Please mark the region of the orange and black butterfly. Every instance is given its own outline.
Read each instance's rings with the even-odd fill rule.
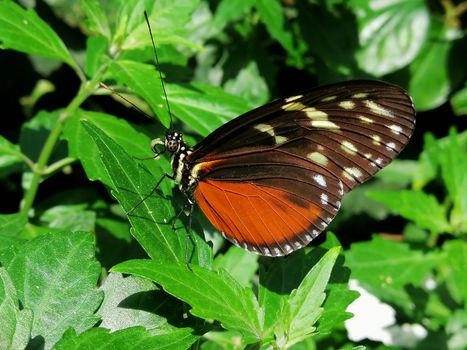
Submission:
[[[337,214],[344,194],[365,181],[392,161],[407,144],[415,128],[415,110],[410,96],[402,89],[394,85],[377,81],[350,81],[316,88],[301,94],[276,101],[253,110],[227,123],[213,132],[192,149],[184,142],[182,134],[169,130],[164,141],[155,140],[152,147],[157,157],[165,151],[172,152],[173,174],[168,176],[177,181],[180,189],[187,197],[191,205],[196,202],[211,223],[230,241],[240,247],[265,256],[284,256],[307,245],[323,231]],[[164,146],[159,152],[155,147],[159,144]]]

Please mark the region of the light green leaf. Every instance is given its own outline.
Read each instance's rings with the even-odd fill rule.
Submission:
[[[167,127],[170,125],[170,120],[165,99],[162,88],[159,76],[156,69],[153,65],[146,64],[130,61],[115,61],[110,66],[107,78],[116,79],[119,83],[124,84],[131,88],[135,93],[144,98],[156,115],[162,124]]]
[[[0,267],[0,326],[2,331],[0,333],[0,349],[24,349],[26,346],[30,338],[32,325],[32,312],[28,309],[20,308],[15,288],[6,270],[2,267]]]
[[[75,330],[69,329],[55,346],[53,350],[77,350],[90,349],[111,350],[116,349],[123,350],[146,349],[173,350],[188,349],[196,340],[199,337],[191,334],[192,330],[184,328],[176,329],[171,333],[160,335],[151,335],[149,331],[142,327],[131,327],[111,333],[107,329],[101,328],[94,328],[78,335]]]
[[[14,2],[10,1],[0,1],[0,47],[4,49],[12,49],[34,55],[42,56],[62,61],[74,67],[75,65],[69,52],[64,44],[52,28],[37,15],[33,9],[26,10]]]
[[[425,193],[421,191],[406,191],[373,191],[367,193],[368,197],[386,205],[392,212],[398,214],[407,219],[415,222],[420,227],[425,228],[435,233],[451,232],[451,228],[446,218],[446,208],[441,205],[434,196]]]
[[[83,205],[57,205],[46,210],[40,217],[41,222],[45,223],[48,227],[61,229],[71,231],[95,231],[96,211],[84,210]]]
[[[386,239],[381,238],[375,235],[371,241],[359,243],[354,243],[346,255],[347,263],[351,270],[351,277],[363,282],[377,287],[402,288],[408,283],[418,287],[439,261],[439,256],[436,254],[423,254],[421,251],[413,250],[406,244]]]
[[[412,63],[409,68],[410,74],[410,78],[408,86],[408,90],[418,111],[424,111],[436,108],[448,100],[449,95],[453,89],[465,80],[467,69],[463,63],[463,54],[466,49],[465,41],[459,40],[453,40],[461,34],[453,29],[444,26],[440,19],[433,19],[430,31],[430,39],[425,43],[416,59]]]
[[[4,250],[13,244],[20,243],[22,240],[21,233],[24,229],[27,223],[27,216],[21,213],[16,213],[14,214],[4,214],[0,215],[0,251]]]
[[[225,254],[220,254],[216,256],[213,267],[217,270],[222,269],[226,270],[230,275],[238,281],[238,283],[245,287],[251,286],[251,280],[258,268],[258,255],[257,255],[232,245]]]
[[[246,14],[250,12],[255,2],[254,0],[221,0],[218,5],[216,9],[213,22],[219,29],[223,29],[229,22],[238,20],[243,19]]]
[[[111,34],[109,25],[106,14],[101,6],[101,3],[96,0],[81,0],[81,6],[87,18],[87,25],[90,31],[100,34],[109,40]]]
[[[451,99],[451,104],[455,114],[461,116],[459,115],[463,115],[463,116],[467,115],[467,86],[462,89],[454,94]]]
[[[443,266],[442,270],[447,282],[447,286],[453,298],[460,304],[465,304],[467,301],[467,276],[465,272],[465,268],[467,265],[467,242],[460,240],[447,241],[443,246],[443,252],[445,252],[445,259],[444,263],[448,266]]]
[[[224,124],[235,117],[249,110],[251,108],[244,99],[231,95],[216,87],[197,83],[191,84],[168,84],[167,89],[168,97],[173,114],[179,119],[190,126],[194,130],[202,136],[206,136],[216,128]]]
[[[422,0],[411,0],[373,1],[369,2],[357,0],[352,2],[354,11],[357,15],[359,34],[360,47],[356,57],[360,68],[366,72],[378,77],[395,71],[409,64],[418,54],[427,36],[430,19],[427,4]]]
[[[132,234],[138,241],[151,258],[161,262],[177,263],[184,265],[186,253],[191,257],[193,262],[206,266],[210,266],[212,258],[210,249],[205,241],[194,233],[188,247],[190,251],[186,252],[187,236],[186,230],[182,227],[177,227],[176,233],[172,229],[170,220],[176,215],[174,209],[167,197],[161,197],[161,192],[157,191],[151,196],[145,199],[147,193],[154,189],[155,183],[160,178],[155,178],[144,168],[138,165],[120,146],[101,130],[89,122],[82,122],[84,129],[89,135],[99,151],[99,156],[102,160],[103,168],[111,182],[109,185],[112,189],[112,194],[120,203],[126,212],[133,211],[128,216],[130,222],[133,227]],[[170,193],[166,184],[164,195]],[[192,252],[192,240],[197,248]],[[136,203],[142,203],[136,207]]]
[[[453,204],[452,210],[450,216],[450,223],[456,232],[460,232],[467,233],[467,147],[461,147],[457,132],[452,128],[447,139],[448,143],[438,155],[438,157],[441,167],[441,174],[449,195],[449,197]]]
[[[132,276],[124,277],[118,273],[110,273],[101,287],[105,297],[97,313],[101,318],[100,327],[109,329],[112,332],[123,329],[136,326],[142,326],[149,330],[150,335],[163,334],[167,334],[173,332],[177,328],[168,323],[167,317],[170,317],[171,321],[179,321],[183,312],[181,302],[178,306],[171,297],[161,291],[150,280]],[[167,310],[163,317],[158,314],[161,309],[165,311],[164,306]],[[171,305],[170,309],[165,305]]]
[[[18,248],[15,252],[4,257],[2,263],[8,271],[15,286],[22,305],[33,312],[33,323],[31,337],[41,336],[45,342],[45,349],[50,349],[68,328],[72,327],[79,331],[83,331],[93,326],[99,320],[93,313],[101,302],[102,296],[97,290],[96,284],[100,274],[100,267],[94,256],[94,238],[92,234],[83,232],[64,232],[52,234],[46,234],[30,241]]]
[[[151,260],[131,260],[118,265],[111,270],[131,274],[150,279],[159,284],[170,294],[188,303],[192,308],[190,312],[194,315],[201,318],[218,320],[226,330],[239,331],[245,338],[245,343],[255,342],[261,339],[263,323],[263,313],[252,290],[241,286],[228,274],[223,270],[215,272],[196,266],[192,266],[192,271],[182,265],[159,264]]]
[[[280,348],[287,348],[296,343],[312,335],[316,330],[315,324],[322,314],[323,310],[322,305],[326,297],[325,290],[330,278],[332,270],[340,251],[340,247],[334,247],[329,250],[309,272],[304,278],[298,288],[292,291],[278,318],[278,324],[275,331],[276,337],[276,341]]]
[[[224,85],[225,91],[233,95],[242,97],[247,100],[252,107],[258,107],[268,102],[270,98],[269,90],[265,80],[260,74],[257,63],[254,61],[249,61],[245,67],[241,68],[237,76],[232,79],[227,80]]]

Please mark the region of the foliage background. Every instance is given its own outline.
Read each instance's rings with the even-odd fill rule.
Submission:
[[[247,0],[65,1],[4,1],[0,2],[0,59],[2,108],[0,148],[1,203],[0,246],[0,348],[65,348],[100,347],[181,349],[191,347],[209,349],[263,348],[330,349],[363,346],[370,348],[464,349],[467,345],[467,274],[467,162],[465,120],[467,109],[465,15],[467,2],[446,0],[302,0]],[[335,81],[362,78],[382,79],[404,86],[413,97],[418,113],[416,133],[401,157],[371,181],[346,196],[343,208],[329,230],[308,248],[283,259],[264,259],[227,245],[198,212],[189,251],[193,273],[185,269],[184,217],[175,235],[168,222],[184,203],[169,181],[129,217],[125,215],[169,167],[167,159],[142,163],[133,158],[150,156],[149,140],[164,135],[161,125],[121,104],[96,84],[104,80],[167,126],[168,117],[142,11],[148,9],[176,123],[192,144],[229,119],[266,102],[314,86]],[[359,295],[347,289],[349,277],[394,309],[395,316],[387,344],[370,332],[358,340],[344,328],[347,306]],[[424,328],[423,336],[415,337],[409,326],[416,324]]]

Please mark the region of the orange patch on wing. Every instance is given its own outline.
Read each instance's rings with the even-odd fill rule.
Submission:
[[[319,216],[322,212],[319,206],[308,200],[299,197],[280,188],[262,186],[252,183],[228,182],[209,180],[204,180],[199,182],[194,194],[194,198],[206,216],[217,229],[225,234],[232,241],[243,247],[255,247],[260,253],[263,247],[280,247],[281,251],[280,255],[285,255],[298,248],[299,242],[302,246],[308,244],[299,235],[310,234],[312,230],[318,227],[317,223],[321,221]]]

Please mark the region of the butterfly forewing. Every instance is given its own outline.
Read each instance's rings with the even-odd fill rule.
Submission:
[[[229,240],[242,247],[261,254],[274,256],[285,255],[307,244],[321,232],[335,216],[339,208],[343,194],[366,180],[391,161],[404,147],[412,134],[415,124],[415,111],[410,97],[399,87],[381,82],[369,81],[353,81],[319,88],[265,105],[245,114],[222,126],[197,145],[186,159],[191,165],[191,175],[197,179],[198,184],[194,192],[195,199],[208,218]]]

